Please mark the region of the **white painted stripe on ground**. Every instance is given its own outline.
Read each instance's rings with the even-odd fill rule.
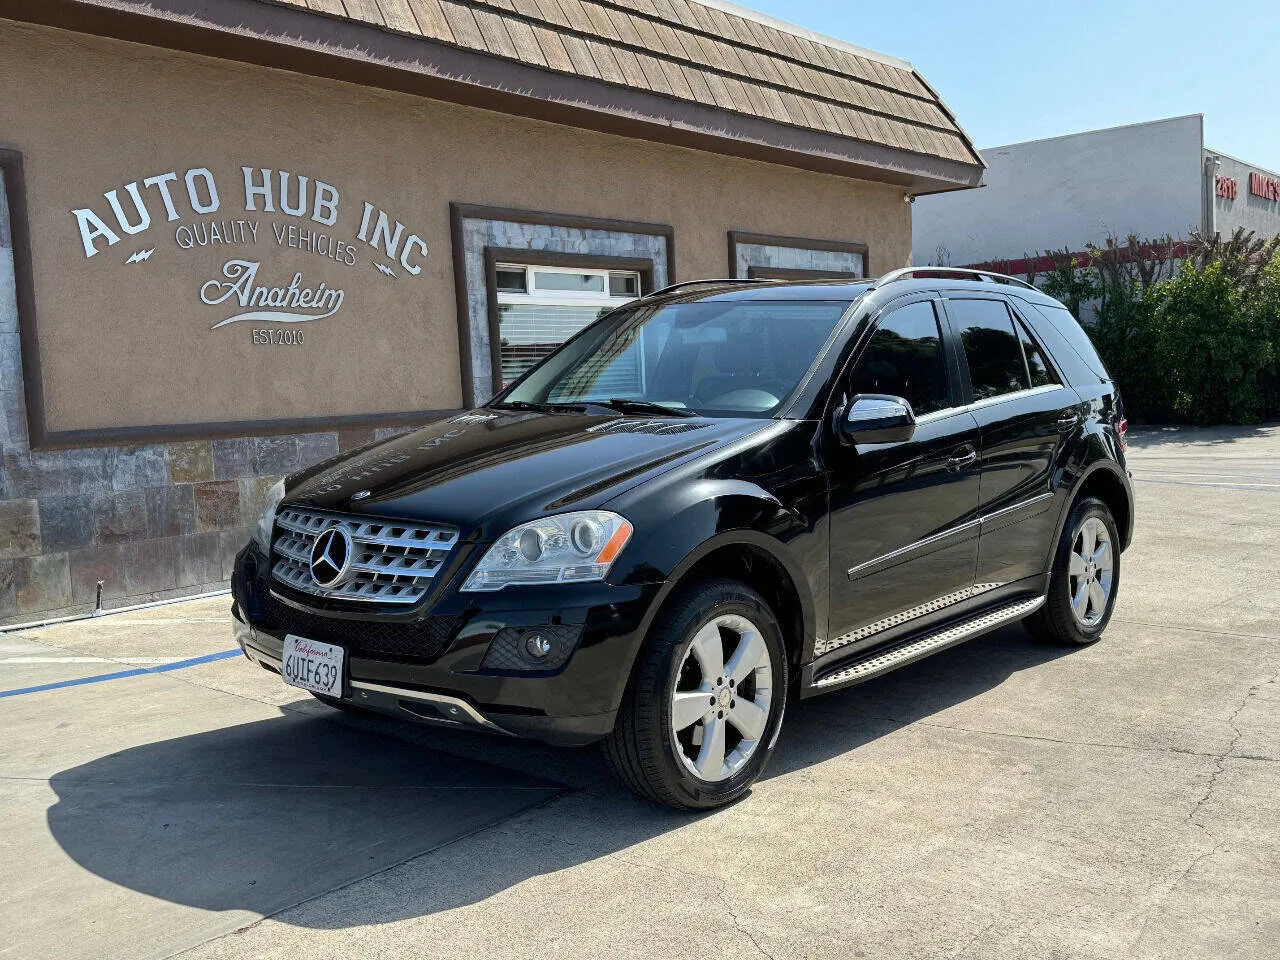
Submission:
[[[193,623],[230,623],[230,616],[221,617],[166,618],[134,619],[124,619],[113,617],[109,620],[102,619],[101,622],[113,626],[123,625],[138,626]]]
[[[180,657],[158,657],[110,658],[86,656],[40,657],[26,656],[0,657],[0,666],[11,665],[46,664],[110,663],[144,665],[174,663],[186,658]]]

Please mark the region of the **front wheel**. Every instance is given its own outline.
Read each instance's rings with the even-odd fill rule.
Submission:
[[[773,748],[783,717],[788,680],[786,652],[776,618],[764,599],[749,587],[734,581],[719,579],[694,583],[669,602],[653,625],[640,654],[613,731],[603,744],[606,757],[618,779],[639,795],[676,809],[699,810],[722,806],[740,797],[761,774]]]
[[[1074,645],[1089,645],[1099,640],[1111,617],[1119,586],[1120,571],[1119,538],[1113,517],[1105,503],[1095,498],[1084,498],[1073,506],[1056,551],[1045,604],[1025,622],[1032,635],[1047,642]]]

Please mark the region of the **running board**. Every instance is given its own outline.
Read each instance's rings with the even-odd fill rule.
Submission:
[[[861,682],[883,674],[950,647],[1007,623],[1020,620],[1037,610],[1045,601],[1044,595],[1033,598],[1013,602],[952,625],[939,632],[915,639],[908,639],[884,649],[874,651],[862,659],[838,667],[832,672],[821,677],[810,686],[813,691],[827,691]]]

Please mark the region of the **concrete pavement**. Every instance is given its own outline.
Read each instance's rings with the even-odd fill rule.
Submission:
[[[1083,651],[1037,647],[1020,628],[1006,629],[861,686],[792,707],[768,775],[741,804],[697,818],[656,809],[613,786],[594,751],[572,751],[343,715],[309,700],[240,659],[0,699],[0,956],[230,957],[689,957],[1276,958],[1280,946],[1280,579],[1273,556],[1280,539],[1280,427],[1140,432],[1130,458],[1139,498],[1137,540],[1123,558],[1120,603],[1104,641]],[[184,660],[229,648],[224,600],[210,600],[0,637],[0,691],[132,668],[84,660]]]

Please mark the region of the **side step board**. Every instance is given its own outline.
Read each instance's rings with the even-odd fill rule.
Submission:
[[[936,633],[913,639],[908,639],[887,648],[877,650],[858,660],[837,666],[833,671],[815,680],[810,689],[824,692],[868,680],[989,631],[1003,624],[1020,620],[1037,610],[1046,601],[1043,596],[1013,602],[952,625]]]

